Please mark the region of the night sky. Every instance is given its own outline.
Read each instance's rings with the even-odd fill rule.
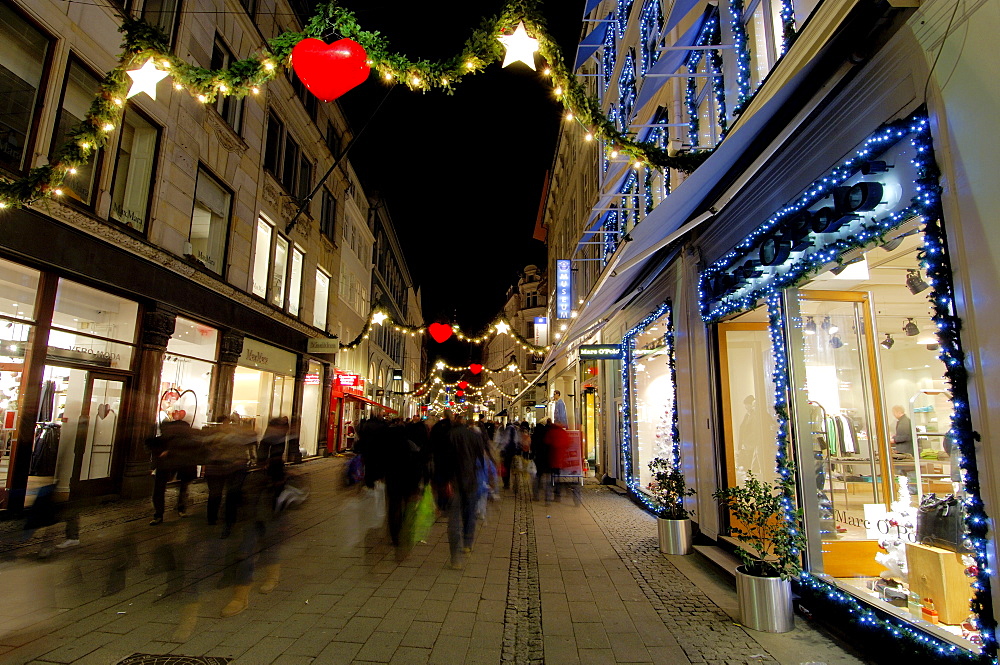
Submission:
[[[355,132],[371,117],[371,123],[348,156],[367,191],[378,190],[386,201],[413,277],[422,290],[425,321],[458,322],[467,333],[477,333],[490,323],[504,303],[506,292],[526,264],[545,265],[545,247],[532,238],[546,172],[550,168],[562,110],[554,101],[548,80],[541,74],[542,62],[538,57],[538,73],[519,63],[504,69],[497,63],[455,87],[454,96],[437,91],[420,94],[398,85],[375,116],[371,115],[387,91],[374,75],[339,100]],[[483,17],[496,15],[503,6],[502,0],[439,0],[432,3],[346,0],[341,4],[355,12],[362,29],[379,32],[390,41],[393,50],[414,59],[438,60],[454,55]],[[583,0],[549,0],[544,10],[552,32],[572,62],[581,27]]]

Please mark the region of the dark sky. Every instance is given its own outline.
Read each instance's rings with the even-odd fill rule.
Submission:
[[[532,237],[546,171],[550,168],[562,109],[555,103],[539,57],[537,73],[518,63],[503,69],[498,62],[456,87],[454,96],[437,91],[420,94],[398,86],[375,116],[371,115],[386,91],[373,72],[368,81],[339,99],[355,132],[372,116],[372,122],[348,156],[367,190],[377,189],[386,200],[413,277],[422,288],[425,320],[457,321],[468,333],[479,333],[502,307],[507,289],[526,264],[545,265],[545,247]],[[453,56],[483,17],[496,15],[503,6],[502,0],[438,0],[432,3],[394,0],[345,0],[342,4],[356,13],[362,29],[379,32],[390,41],[393,50],[414,59],[437,60]],[[572,61],[580,31],[583,0],[550,0],[544,9],[551,30]]]

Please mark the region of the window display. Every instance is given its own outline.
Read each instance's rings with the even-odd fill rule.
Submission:
[[[242,354],[235,369],[232,403],[232,413],[261,434],[270,418],[285,416],[291,418],[295,385],[296,355],[291,353],[246,337]]]
[[[132,361],[138,316],[138,303],[66,280],[60,279],[48,342],[49,358],[113,369],[130,369]]]
[[[218,330],[183,318],[177,317],[175,331],[168,343],[161,374],[159,421],[168,420],[184,420],[196,428],[201,428],[208,423],[210,391],[218,338]]]
[[[631,396],[629,417],[631,437],[631,479],[637,489],[646,488],[653,478],[648,463],[656,458],[672,459],[676,433],[675,392],[671,322],[668,306],[663,306],[657,315],[635,329],[625,340]]]

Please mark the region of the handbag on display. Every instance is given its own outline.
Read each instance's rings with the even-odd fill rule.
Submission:
[[[917,521],[917,538],[920,543],[956,552],[966,552],[970,551],[963,545],[965,530],[964,509],[962,503],[953,493],[940,497],[933,493],[924,496],[918,508]]]

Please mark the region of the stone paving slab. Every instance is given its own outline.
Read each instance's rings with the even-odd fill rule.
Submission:
[[[86,510],[82,516],[83,544],[40,561],[31,556],[32,542],[17,544],[0,564],[0,587],[6,595],[0,621],[0,665],[32,663],[75,663],[111,665],[134,653],[227,658],[235,665],[370,663],[525,663],[529,665],[568,663],[798,663],[810,660],[847,664],[858,660],[808,657],[801,647],[823,643],[826,656],[838,647],[805,625],[799,628],[784,652],[799,651],[801,659],[782,657],[781,638],[758,639],[734,622],[722,607],[732,590],[692,574],[690,562],[675,566],[656,550],[654,520],[624,498],[598,485],[584,487],[581,506],[568,499],[548,505],[531,500],[518,484],[490,506],[474,547],[461,570],[451,570],[445,520],[439,517],[425,541],[402,553],[390,546],[373,497],[365,489],[343,486],[343,459],[313,460],[297,469],[311,478],[311,500],[280,518],[277,545],[266,552],[280,562],[281,580],[273,593],[260,593],[264,560],[258,562],[246,612],[224,619],[219,613],[231,598],[249,530],[237,529],[229,539],[219,539],[219,527],[208,527],[197,504],[186,521],[168,513],[165,524],[149,528],[147,502],[125,502]]]

